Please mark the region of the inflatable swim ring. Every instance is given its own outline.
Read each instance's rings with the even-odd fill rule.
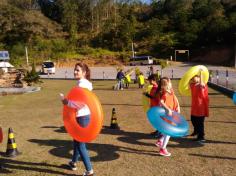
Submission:
[[[184,95],[189,96],[191,95],[191,91],[189,86],[189,82],[194,76],[199,74],[199,70],[201,69],[203,70],[202,73],[202,78],[204,83],[207,84],[209,78],[209,74],[208,70],[205,66],[201,65],[196,65],[198,66],[195,66],[189,69],[184,75],[181,79],[179,83],[178,89],[179,89],[180,94]]]
[[[236,92],[234,92],[233,97],[233,101],[235,105],[236,103]]]
[[[188,123],[183,116],[176,112],[175,113],[174,111],[172,116],[168,116],[165,111],[165,109],[161,107],[156,106],[151,108],[150,108],[147,113],[148,119],[152,126],[159,131],[164,134],[174,137],[179,137],[186,136],[188,133],[189,126]]]
[[[92,92],[88,90],[83,88],[75,87],[76,88],[72,88],[72,89],[67,96],[67,99],[70,100],[77,102],[82,102],[87,105],[90,111],[90,120],[89,124],[85,127],[82,127],[77,123],[76,118],[76,109],[68,107],[69,106],[64,105],[63,110],[63,117],[64,125],[67,131],[73,139],[74,139],[81,142],[89,142],[95,139],[98,134],[99,134],[102,127],[103,118],[103,114],[102,107],[96,95]]]

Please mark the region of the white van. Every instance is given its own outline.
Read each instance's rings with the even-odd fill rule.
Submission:
[[[55,74],[56,69],[55,68],[55,63],[51,61],[46,61],[42,63],[42,73],[45,74]]]
[[[130,66],[141,65],[152,65],[153,63],[153,61],[152,56],[133,56],[135,57],[131,57],[130,62],[129,61]]]

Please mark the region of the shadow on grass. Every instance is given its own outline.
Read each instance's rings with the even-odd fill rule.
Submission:
[[[226,160],[224,159],[229,160],[236,160],[236,158],[232,157],[217,156],[208,155],[196,154],[195,154],[189,154],[190,156],[194,156],[208,158],[217,159],[221,159]]]
[[[202,143],[195,141],[194,142],[194,138],[171,138],[170,140],[174,141],[175,142],[179,143],[178,145],[170,144],[167,145],[174,148],[189,148],[202,147],[207,144],[236,144],[236,142],[222,141],[211,140],[207,140],[203,143]]]
[[[108,126],[103,126],[103,128],[101,132],[103,134],[107,134],[120,136],[117,139],[122,142],[123,142],[136,145],[151,146],[155,146],[151,143],[141,142],[140,140],[150,139],[154,139],[154,137],[149,134],[137,132],[129,132],[117,129],[110,129],[110,127]]]
[[[13,173],[11,171],[1,165],[0,166],[0,174],[6,174]],[[2,165],[2,161],[0,159],[0,161]]]
[[[208,140],[208,139],[204,142],[204,143],[208,144],[206,143],[211,144],[236,144],[236,142],[224,141]]]
[[[194,139],[186,138],[170,138],[170,140],[179,143],[177,144],[168,144],[169,147],[176,148],[193,148],[202,147],[205,145],[194,141],[192,140]]]
[[[209,123],[227,123],[232,124],[236,123],[236,121],[208,121],[208,120],[204,122]]]
[[[155,138],[149,134],[142,133],[136,132],[128,132],[121,130],[114,129],[110,129],[108,126],[104,126],[101,133],[104,134],[108,134],[120,136],[120,137],[116,138],[120,141],[127,143],[136,145],[149,146],[154,146],[154,144],[150,142],[144,142],[140,140],[144,140],[153,139]],[[177,143],[178,144],[168,144],[168,146],[175,148],[193,148],[202,147],[205,145],[203,144],[192,140],[194,139],[192,138],[182,137],[184,138],[171,138],[171,141],[173,141]],[[222,141],[206,140],[205,144],[209,143],[214,144],[236,144],[236,143],[232,142]]]
[[[70,159],[71,157],[70,151],[72,150],[73,146],[72,141],[63,140],[51,139],[47,140],[35,139],[31,139],[28,141],[39,144],[41,146],[50,146],[54,147],[53,149],[49,150],[49,153],[53,155],[58,157]],[[101,144],[91,143],[87,143],[87,146],[88,150],[93,151],[97,154],[96,156],[92,156],[91,159],[93,162],[102,161],[109,161],[114,160],[119,158],[121,156],[116,152],[119,150],[119,146],[115,146],[110,144]]]
[[[97,154],[94,156],[90,157],[92,162],[100,162],[116,160],[116,159],[120,158],[120,154],[117,152],[122,152],[139,154],[144,155],[158,156],[157,152],[155,151],[149,151],[139,150],[131,148],[121,146],[117,146],[109,144],[108,144],[89,143],[88,142],[87,147],[89,151],[93,151]],[[54,148],[50,150],[49,149],[49,153],[53,155],[58,157],[70,159],[71,157],[70,151],[72,150],[72,143],[71,141],[61,140],[48,140],[34,139],[30,139],[29,141],[34,143],[38,143],[40,145],[49,146],[53,146]]]
[[[57,127],[59,126],[44,126],[40,128],[56,129],[53,131],[60,133],[66,133],[65,127],[63,126]]]
[[[76,174],[68,174],[64,172],[57,171],[54,169],[64,169],[66,168],[62,165],[63,166],[58,166],[45,163],[43,163],[27,162],[15,160],[3,158],[2,159],[1,157],[0,162],[3,166],[3,169],[0,169],[0,173],[6,173],[4,174],[11,173],[13,172],[11,170],[18,170],[26,171],[33,172],[31,171],[38,172],[41,174],[43,173],[57,175],[73,176]],[[8,169],[12,169],[10,170]]]
[[[157,139],[149,134],[148,134],[136,132],[128,132],[121,130],[111,129],[107,126],[104,126],[101,133],[105,134],[118,135],[121,137],[116,138],[120,141],[131,144],[138,145],[147,146],[151,146],[155,147],[154,142],[142,142],[141,140]],[[182,148],[191,148],[202,147],[203,145],[199,143],[194,142],[190,139],[186,138],[172,138],[170,139],[178,143],[177,145],[170,144],[167,146]]]
[[[131,148],[123,146],[118,146],[110,144],[109,144],[87,143],[87,147],[89,151],[93,151],[97,154],[96,155],[91,157],[92,162],[111,161],[120,158],[120,154],[117,152],[122,152],[139,154],[144,155],[158,156],[157,151],[138,150],[134,148]],[[37,143],[38,145],[43,146],[49,146],[54,147],[53,149],[49,150],[49,153],[53,155],[58,157],[70,159],[71,157],[70,151],[72,150],[73,146],[72,141],[64,140],[50,139],[46,140],[38,139],[30,139],[29,142]],[[133,132],[126,132],[121,130],[117,130],[111,129],[108,127],[104,127],[101,133],[105,134],[120,135],[124,135],[117,140],[121,140],[120,141],[137,145],[154,146],[153,144],[138,141],[138,140],[145,139],[150,139],[154,138],[150,135],[141,133]],[[51,126],[45,126],[41,128],[52,128],[54,129],[59,127]]]

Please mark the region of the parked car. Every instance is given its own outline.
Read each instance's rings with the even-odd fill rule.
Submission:
[[[153,61],[152,56],[133,56],[135,57],[131,57],[129,64],[130,66],[141,65],[152,65],[153,63]]]
[[[55,63],[51,61],[44,61],[42,64],[42,73],[45,74],[55,74],[56,69],[55,68]]]

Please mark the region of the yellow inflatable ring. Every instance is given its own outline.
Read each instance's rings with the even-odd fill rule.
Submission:
[[[202,78],[204,83],[207,84],[209,78],[209,74],[208,70],[205,66],[201,65],[196,65],[198,66],[191,67],[184,75],[179,82],[179,86],[178,87],[180,94],[187,96],[190,96],[191,94],[190,88],[189,86],[189,82],[195,75],[199,75],[199,70],[202,69]]]
[[[149,110],[150,106],[150,98],[149,98],[144,95],[142,97],[142,102],[143,108],[145,112],[145,113]],[[148,93],[149,95],[153,86],[152,85],[148,85],[144,92]]]

